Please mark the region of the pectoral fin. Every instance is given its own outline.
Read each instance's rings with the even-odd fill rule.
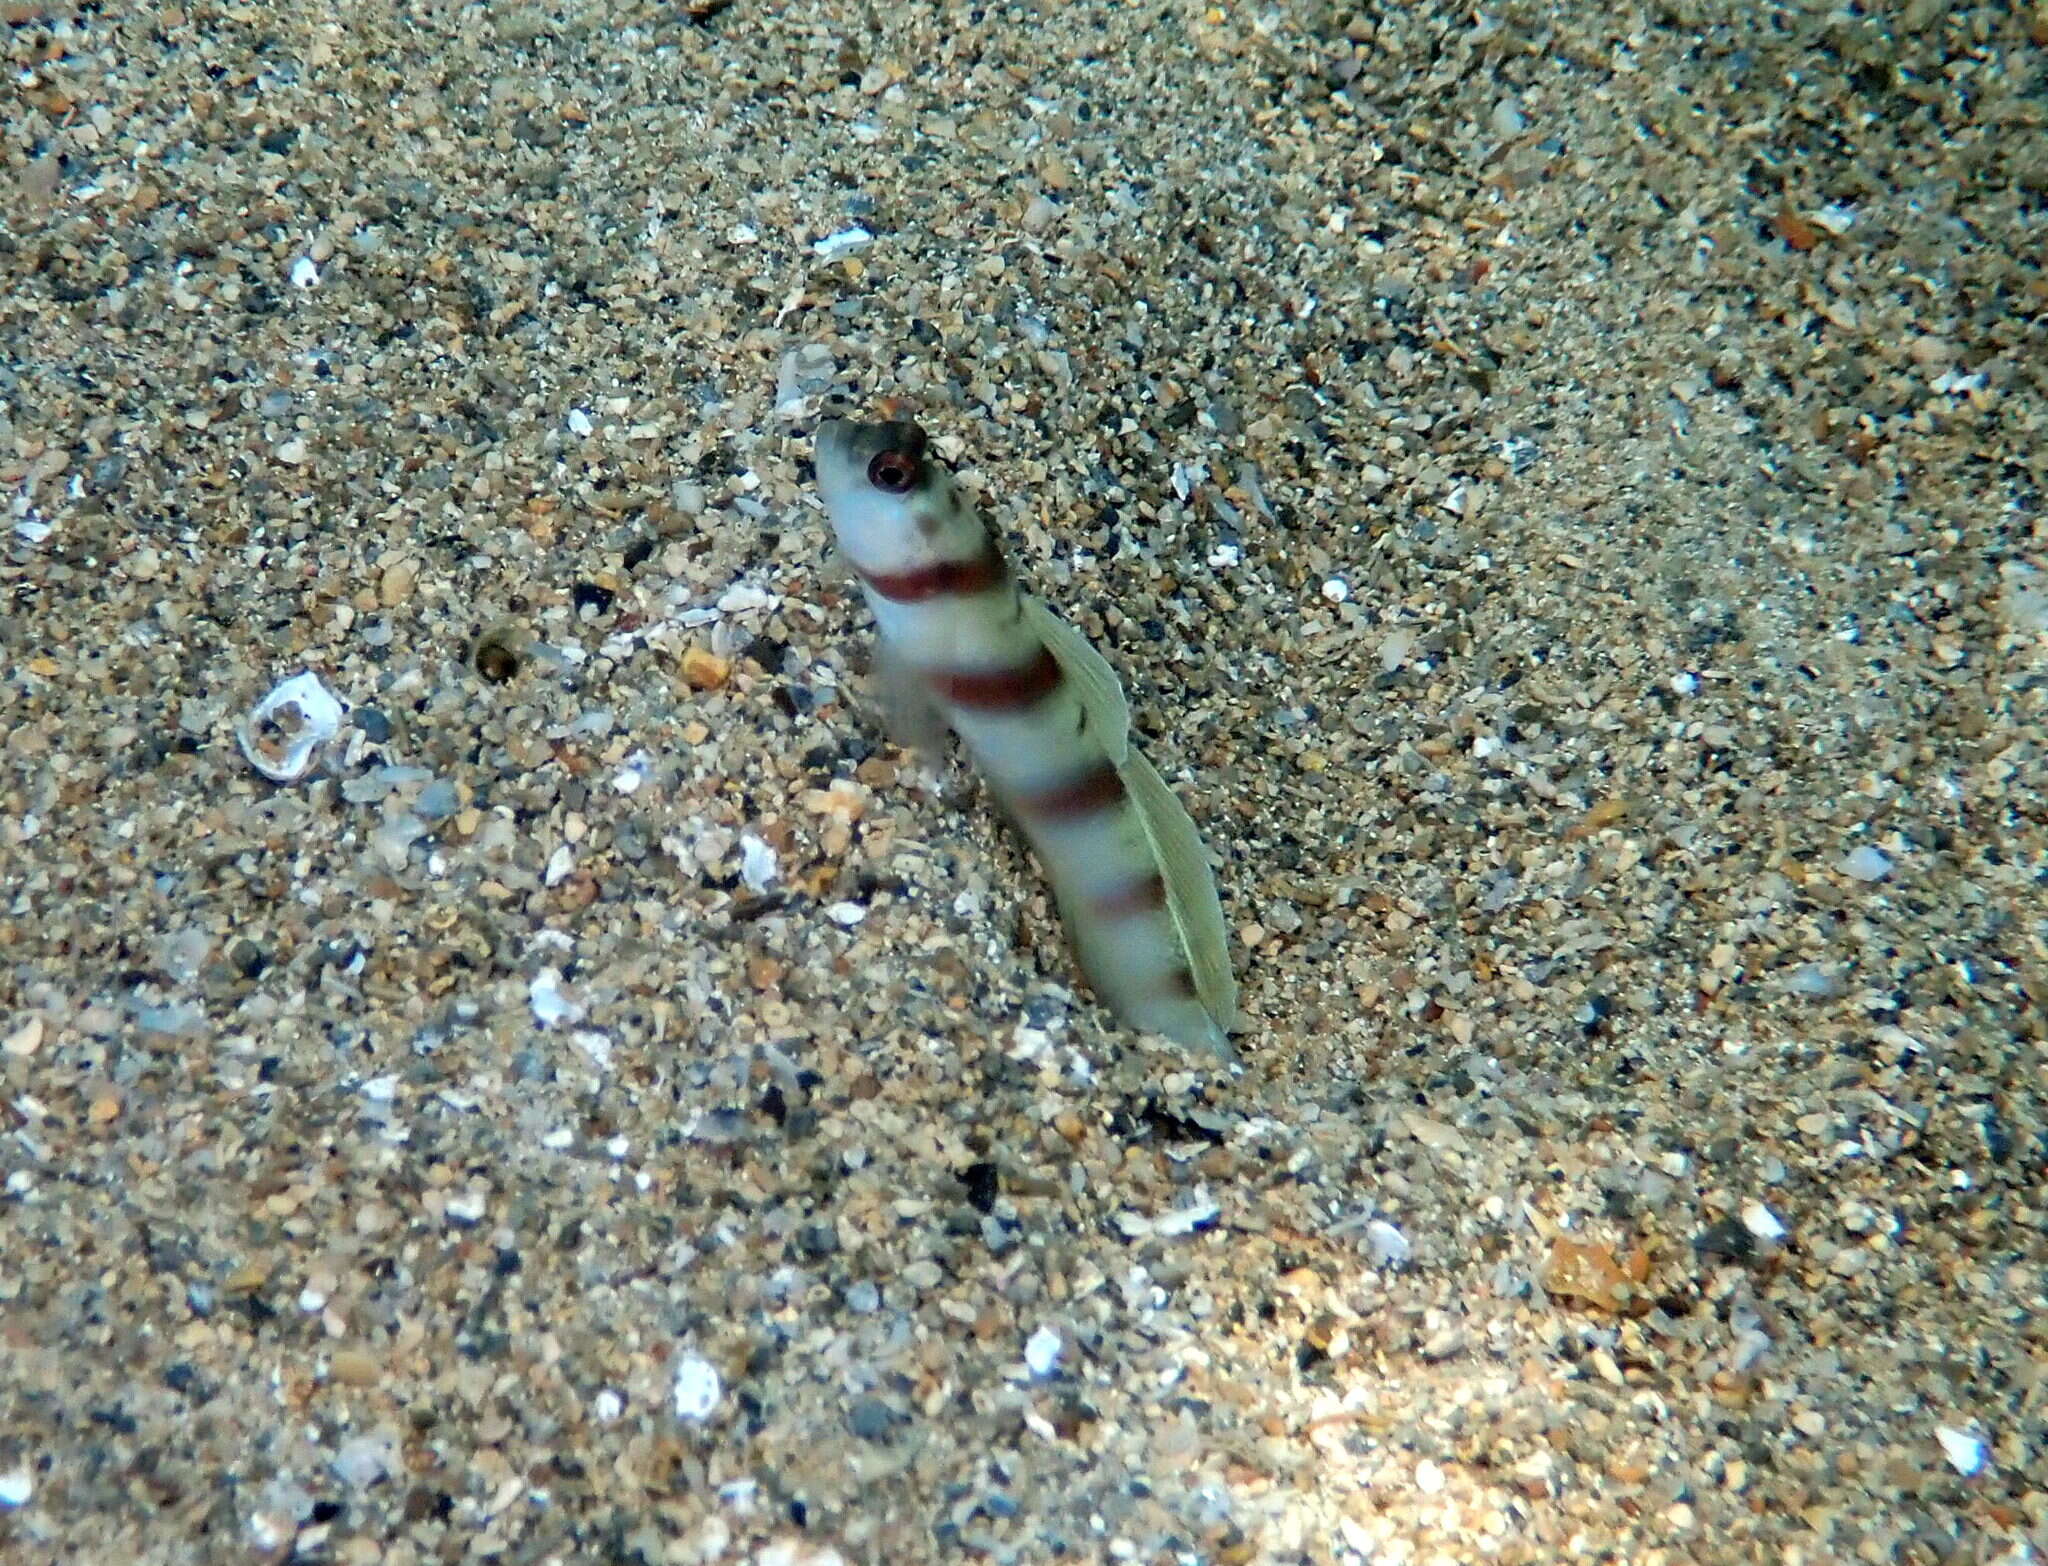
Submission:
[[[887,734],[897,746],[920,753],[928,762],[937,763],[943,756],[949,728],[927,682],[916,669],[892,650],[888,642],[878,642],[872,664],[875,685]]]

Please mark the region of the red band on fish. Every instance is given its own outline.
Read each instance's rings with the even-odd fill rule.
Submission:
[[[1154,872],[1138,878],[1114,890],[1091,899],[1090,906],[1095,913],[1104,918],[1122,918],[1157,911],[1165,907],[1167,902],[1167,887],[1162,875]]]
[[[1031,661],[1008,668],[983,671],[938,672],[929,676],[933,688],[940,697],[957,706],[975,711],[1013,711],[1033,706],[1060,686],[1063,677],[1060,665],[1049,649],[1041,645]]]
[[[873,573],[856,567],[856,572],[871,590],[889,601],[899,603],[920,603],[947,596],[966,596],[989,591],[1001,585],[1007,576],[1004,560],[991,539],[978,557],[967,560],[945,560],[900,573]]]
[[[1046,820],[1071,820],[1086,816],[1120,803],[1125,797],[1125,787],[1116,766],[1105,759],[1065,784],[1022,795],[1017,802],[1017,808],[1024,814]]]

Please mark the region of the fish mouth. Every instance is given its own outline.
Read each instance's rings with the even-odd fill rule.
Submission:
[[[833,418],[822,421],[817,428],[815,438],[818,453],[821,458],[834,458],[841,455],[859,427],[853,420],[842,418]]]
[[[828,497],[848,490],[859,470],[855,450],[861,426],[849,419],[831,419],[820,424],[816,432],[814,464],[818,484]]]

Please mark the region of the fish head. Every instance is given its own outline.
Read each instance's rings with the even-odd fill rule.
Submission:
[[[856,561],[895,561],[932,543],[942,528],[959,513],[949,473],[932,452],[923,429],[908,420],[872,423],[832,419],[822,424],[817,435],[815,461],[818,488],[841,544]]]

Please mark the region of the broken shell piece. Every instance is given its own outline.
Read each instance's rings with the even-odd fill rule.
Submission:
[[[350,707],[332,694],[310,670],[278,683],[237,725],[236,735],[245,758],[268,779],[282,784],[300,781],[311,772],[325,746],[337,736]]]

